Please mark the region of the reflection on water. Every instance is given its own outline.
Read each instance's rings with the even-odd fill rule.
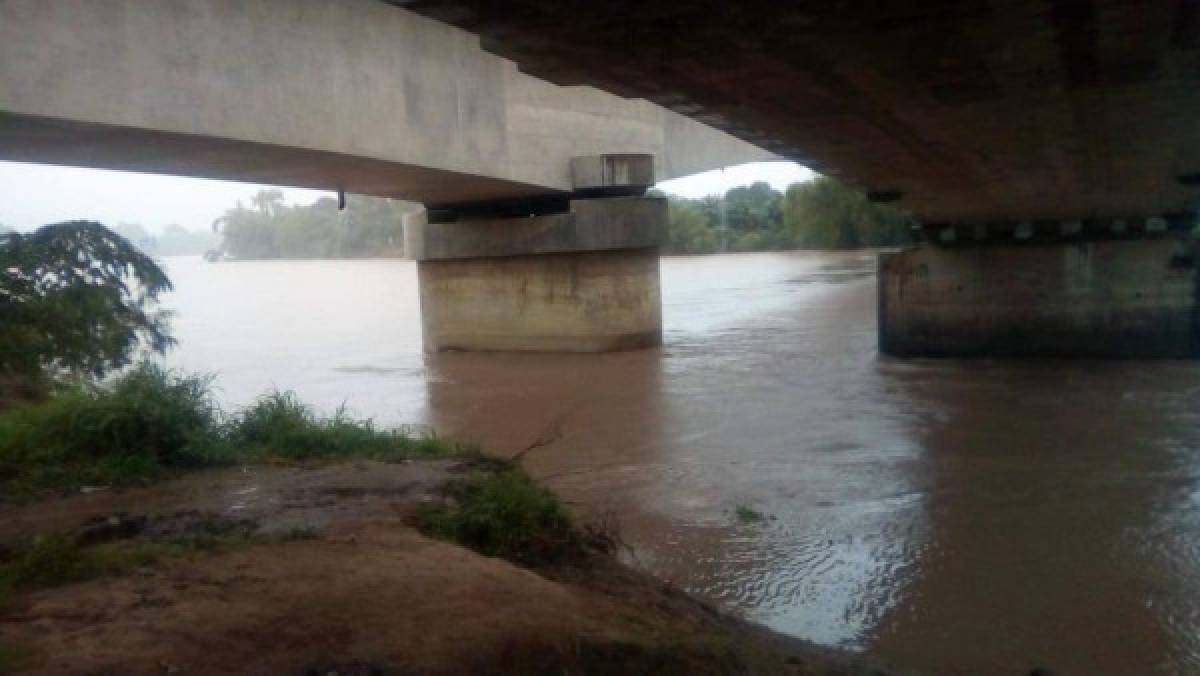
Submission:
[[[640,566],[780,629],[818,641],[871,650],[938,673],[1013,674],[1041,665],[1067,674],[1200,671],[1200,366],[1182,362],[1089,363],[892,360],[875,355],[873,257],[859,254],[755,254],[663,260],[665,346],[658,350],[602,355],[421,354],[414,266],[404,261],[205,264],[186,259],[171,261],[181,346],[170,361],[188,369],[218,371],[226,402],[237,406],[277,384],[326,409],[343,403],[386,424],[417,423],[511,454],[538,443],[525,462],[583,513],[614,512]],[[761,522],[739,523],[738,504],[769,515]]]

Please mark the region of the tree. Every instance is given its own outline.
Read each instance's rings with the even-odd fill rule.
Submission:
[[[420,205],[404,201],[355,195],[347,195],[348,199],[342,239],[337,250],[338,255],[344,257],[398,256],[403,254],[403,220],[405,215],[420,210]]]
[[[187,229],[177,224],[167,224],[155,241],[155,249],[153,253],[163,256],[198,255],[210,249],[215,248],[219,243],[219,239],[211,233]]]
[[[263,190],[251,198],[253,208],[243,207],[240,203],[214,222],[214,230],[222,233],[221,251],[236,259],[249,260],[255,259],[350,258],[401,254],[403,243],[402,221],[404,214],[416,211],[421,206],[396,200],[349,195],[345,210],[339,210],[337,201],[326,196],[307,206],[288,206],[282,203],[282,193],[277,190]]]
[[[175,342],[169,333],[169,313],[157,309],[158,295],[173,288],[167,276],[151,259],[118,234],[96,222],[74,221],[45,226],[30,234],[11,233],[0,235],[0,376],[40,380],[63,375],[99,377],[110,370],[128,365],[142,345],[161,354]]]
[[[234,208],[227,210],[223,216],[214,221],[213,226],[214,231],[220,230],[222,237],[222,249],[234,257],[241,259],[275,258],[274,244],[269,218],[260,210],[247,209],[239,201]]]
[[[141,225],[136,223],[120,222],[112,228],[112,230],[135,246],[144,251],[152,251],[155,243],[154,237]]]
[[[903,212],[894,208],[871,203],[865,195],[832,178],[822,176],[811,181],[791,185],[783,199],[782,212],[784,227],[793,245],[801,248],[824,249],[844,249],[901,244],[910,241],[911,218]]]
[[[272,188],[261,190],[251,197],[251,201],[255,208],[265,217],[270,218],[279,212],[283,207],[283,194],[281,190]]]
[[[669,238],[665,248],[668,253],[685,254],[702,254],[716,252],[719,243],[717,233],[710,223],[701,205],[692,200],[670,198],[668,202]]]
[[[727,191],[725,197],[727,222],[730,228],[742,232],[757,232],[777,230],[782,222],[780,205],[783,195],[774,189],[766,182],[760,181],[748,186],[735,187]]]

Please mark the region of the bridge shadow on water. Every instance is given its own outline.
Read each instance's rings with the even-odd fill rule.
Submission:
[[[880,360],[881,371],[912,403],[912,431],[921,451],[925,540],[905,591],[871,631],[869,647],[902,663],[925,668],[934,673],[1015,674],[1041,665],[1063,674],[1191,673],[1199,669],[1200,549],[1195,540],[1200,514],[1200,366],[1187,362],[945,362]]]

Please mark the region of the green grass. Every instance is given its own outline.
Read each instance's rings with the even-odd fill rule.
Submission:
[[[483,553],[531,563],[548,560],[578,538],[558,500],[505,460],[482,455],[477,449],[399,430],[378,428],[369,420],[354,419],[343,408],[328,416],[318,415],[289,392],[271,392],[241,411],[228,415],[215,404],[210,378],[182,375],[145,364],[106,383],[65,389],[49,400],[23,405],[0,414],[0,500],[15,501],[80,489],[88,485],[132,485],[171,477],[195,468],[267,461],[322,462],[362,458],[389,462],[452,456],[471,460],[472,478],[453,484],[451,505],[426,514],[426,532],[468,545]],[[126,572],[170,556],[222,547],[249,537],[242,530],[192,533],[185,540],[148,540],[142,537],[83,547],[74,536],[45,537],[0,550],[0,605],[16,593]],[[275,540],[308,539],[315,535],[301,528]]]
[[[245,457],[269,457],[297,460],[360,458],[393,461],[422,457],[437,457],[468,454],[472,450],[429,437],[414,437],[401,430],[376,428],[371,420],[353,419],[342,407],[329,417],[319,417],[291,392],[274,392],[260,398],[236,417],[230,429],[230,442]]]
[[[146,483],[197,468],[276,459],[306,461],[362,458],[389,461],[417,458],[479,455],[478,450],[399,430],[377,428],[371,421],[352,418],[343,408],[330,416],[318,416],[289,392],[270,392],[242,411],[228,415],[216,405],[210,377],[181,375],[153,365],[142,365],[106,383],[68,388],[46,401],[23,404],[0,414],[0,500],[25,500],[49,493],[73,491],[87,485],[126,485]]]
[[[21,497],[38,491],[75,488],[81,485],[131,483],[159,478],[167,468],[197,467],[229,460],[229,450],[221,436],[221,414],[212,397],[210,378],[179,375],[145,364],[102,386],[85,385],[67,389],[47,401],[22,405],[0,415],[0,486],[4,497]]]
[[[517,469],[507,469],[496,472],[483,472],[452,486],[450,500],[443,506],[431,509],[422,515],[421,528],[426,534],[458,543],[487,556],[497,556],[528,565],[548,563],[577,548],[578,536],[558,498]]]
[[[0,675],[7,674],[14,674],[34,668],[41,661],[35,652],[23,646],[0,641]]]
[[[741,523],[755,523],[763,521],[767,518],[763,513],[743,504],[737,504],[734,511],[736,519]]]
[[[51,588],[101,577],[125,575],[139,568],[153,565],[166,558],[220,552],[243,546],[314,539],[317,533],[308,529],[297,529],[278,535],[258,535],[240,527],[205,528],[171,537],[153,539],[138,537],[91,545],[82,545],[73,535],[59,534],[44,536],[23,542],[6,551],[0,561],[0,609],[9,604],[15,595],[33,590]]]
[[[79,547],[71,537],[64,535],[52,535],[38,538],[14,548],[0,565],[0,605],[19,592],[58,586],[108,575],[122,574],[157,561],[172,544],[138,542],[135,546],[125,542],[92,547]]]

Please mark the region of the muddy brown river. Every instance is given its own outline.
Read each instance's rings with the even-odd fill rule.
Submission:
[[[420,424],[508,455],[530,447],[525,463],[584,515],[615,514],[637,564],[682,587],[780,630],[822,643],[863,650],[936,674],[1025,674],[1037,666],[1062,674],[1200,674],[1200,364],[1187,362],[1117,362],[893,360],[876,354],[873,254],[787,253],[663,259],[665,345],[661,349],[606,355],[422,354],[414,264],[402,261],[203,264],[199,259],[169,259],[179,346],[168,360],[173,366],[216,373],[224,402],[234,408],[273,387],[290,389],[326,411],[342,404],[385,425]]]

